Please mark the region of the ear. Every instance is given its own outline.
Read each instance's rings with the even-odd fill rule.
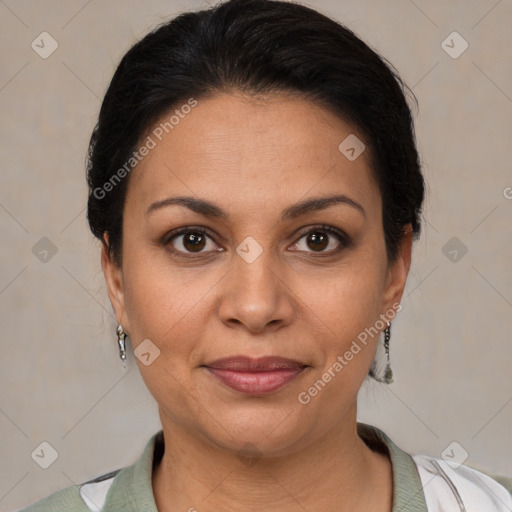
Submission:
[[[395,304],[400,303],[402,297],[410,267],[411,262],[412,242],[413,236],[412,229],[412,225],[408,224],[405,228],[403,238],[400,244],[397,256],[395,260],[389,263],[385,290],[383,300],[383,305],[386,312]]]
[[[109,255],[108,248],[109,237],[108,232],[105,232],[102,242],[101,255],[101,263],[105,279],[110,300],[115,313],[117,324],[121,323],[126,333],[130,330],[126,313],[124,295],[124,282],[122,270],[119,266],[117,266]]]

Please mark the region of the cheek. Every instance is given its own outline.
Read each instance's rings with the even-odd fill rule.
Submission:
[[[356,335],[365,328],[375,323],[381,313],[385,278],[384,268],[375,261],[365,261],[361,256],[353,257],[354,261],[331,269],[327,275],[315,283],[305,281],[301,294],[305,297],[305,301],[333,333],[339,334],[343,339]]]
[[[126,312],[129,323],[129,337],[136,356],[137,354],[137,346],[147,338],[161,350],[162,346],[161,340],[163,332],[170,329],[172,325],[173,309],[174,305],[171,299],[174,294],[172,289],[163,277],[160,271],[152,265],[150,259],[137,258],[136,255],[126,254],[126,260],[124,279],[124,299]]]
[[[125,275],[125,304],[132,334],[132,342],[134,347],[147,337],[158,346],[162,352],[162,356],[176,357],[178,355],[184,356],[194,350],[195,342],[204,330],[208,314],[209,296],[219,279],[218,273],[206,268],[180,269],[167,264],[162,256],[144,254],[133,258],[126,266],[128,270]]]
[[[381,326],[380,319],[382,299],[381,289],[383,277],[377,267],[361,266],[358,272],[354,272],[354,268],[340,268],[336,278],[329,279],[329,284],[321,292],[309,290],[308,299],[310,314],[306,321],[311,329],[311,325],[315,324],[319,326],[319,332],[312,336],[311,341],[319,358],[319,365],[302,391],[302,396],[311,399],[312,411],[323,415],[327,423],[337,421],[341,410],[349,406],[357,395],[374,359]],[[308,294],[306,288],[303,294]]]
[[[330,269],[328,274],[307,281],[301,280],[302,285],[299,292],[307,306],[308,316],[306,323],[311,332],[313,326],[318,326],[316,334],[312,333],[311,343],[315,343],[315,350],[320,356],[318,360],[321,364],[318,372],[323,373],[331,368],[331,373],[336,374],[335,384],[331,388],[330,392],[325,394],[325,399],[332,393],[339,392],[341,382],[345,392],[350,389],[355,393],[365,377],[374,358],[381,328],[382,303],[385,280],[385,263],[378,257],[380,253],[377,247],[346,259],[343,264]],[[343,357],[343,370],[332,368],[338,357]]]
[[[175,421],[180,421],[198,407],[194,400],[190,399],[193,381],[191,377],[195,351],[204,329],[205,308],[208,302],[205,293],[212,285],[199,280],[195,282],[185,278],[175,270],[162,268],[154,259],[139,259],[137,264],[126,265],[130,270],[125,276],[125,303],[131,329],[130,336],[136,363],[147,388],[158,404],[164,404],[167,414],[171,415]],[[148,365],[137,357],[139,344],[148,339],[159,349],[158,356]]]

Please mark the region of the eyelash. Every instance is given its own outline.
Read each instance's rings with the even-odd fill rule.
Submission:
[[[335,236],[341,244],[337,248],[326,252],[317,252],[311,251],[314,256],[330,256],[338,253],[344,249],[348,248],[351,244],[350,238],[342,231],[327,225],[314,225],[316,226],[309,227],[308,230],[299,235],[295,243],[297,243],[305,236],[313,232],[320,232]],[[193,233],[199,233],[207,236],[214,241],[212,236],[208,230],[200,226],[189,226],[172,232],[167,234],[162,241],[162,245],[166,247],[171,253],[181,257],[191,259],[200,257],[206,253],[202,252],[194,253],[187,253],[173,248],[171,242],[176,238],[182,235]],[[302,252],[304,251],[297,250],[297,252]]]

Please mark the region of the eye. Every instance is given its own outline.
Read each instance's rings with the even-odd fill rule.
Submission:
[[[341,231],[333,227],[321,225],[311,228],[304,234],[300,237],[299,241],[295,243],[295,247],[300,248],[297,250],[306,250],[306,252],[327,253],[334,253],[338,252],[349,245],[348,237]],[[338,243],[332,249],[332,238],[336,239]],[[305,241],[302,245],[302,247],[306,246],[306,249],[302,249],[300,241],[304,239]],[[311,248],[313,251],[307,251],[307,247]],[[331,249],[326,251],[326,247],[331,247]]]
[[[186,257],[191,257],[212,252],[218,252],[223,251],[214,241],[205,228],[192,226],[172,232],[163,240],[162,244],[170,250],[173,254]],[[294,245],[293,251],[303,251],[324,254],[337,253],[350,245],[350,240],[344,232],[330,226],[320,225],[311,228],[300,236],[299,240]],[[337,242],[333,248],[333,237]],[[301,242],[304,238],[304,242],[301,248]]]
[[[173,233],[172,236],[168,237],[164,245],[171,246],[170,250],[175,253],[186,255],[187,254],[200,254],[206,252],[215,251],[217,252],[221,249],[215,249],[217,246],[205,229],[198,227],[190,227]],[[206,251],[202,249],[208,248],[208,241],[210,241],[210,249]]]

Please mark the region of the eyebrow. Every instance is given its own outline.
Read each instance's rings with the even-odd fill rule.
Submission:
[[[366,213],[362,205],[345,195],[341,194],[324,197],[316,197],[301,201],[283,210],[281,217],[281,221],[294,219],[312,211],[317,211],[325,209],[335,204],[346,204],[356,209],[366,218]],[[197,198],[188,196],[171,197],[152,203],[147,209],[144,216],[147,217],[154,212],[159,209],[173,205],[181,205],[195,212],[204,216],[217,218],[227,220],[230,216],[216,204],[212,202]]]

